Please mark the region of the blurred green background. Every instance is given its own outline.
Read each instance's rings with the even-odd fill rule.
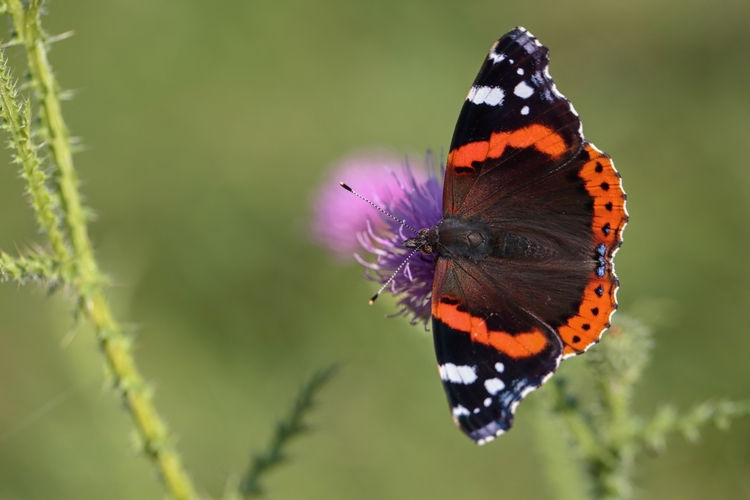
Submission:
[[[117,314],[137,336],[137,359],[157,390],[156,402],[174,431],[187,466],[202,491],[219,497],[228,476],[245,468],[251,450],[265,446],[274,419],[285,412],[300,383],[319,367],[343,359],[344,371],[324,392],[311,420],[316,431],[291,446],[292,463],[272,473],[265,483],[272,499],[362,499],[553,498],[542,478],[527,409],[521,404],[513,432],[478,449],[453,426],[436,371],[430,335],[400,319],[383,319],[393,308],[389,300],[366,306],[375,286],[361,279],[361,267],[339,265],[308,240],[311,193],[337,159],[358,150],[383,146],[418,159],[427,148],[447,148],[461,103],[490,45],[507,30],[522,24],[552,50],[552,77],[582,115],[587,137],[614,157],[628,193],[631,218],[617,262],[622,310],[652,322],[660,315],[653,361],[638,391],[636,405],[644,414],[669,401],[683,408],[709,398],[750,398],[750,264],[750,168],[747,147],[750,129],[750,2],[739,0],[453,2],[429,0],[225,2],[81,0],[49,3],[44,23],[52,34],[75,30],[75,37],[55,45],[50,57],[62,85],[77,92],[63,108],[72,131],[88,149],[76,157],[87,203],[97,214],[90,230],[102,265],[116,283],[110,294]],[[76,326],[65,296],[7,283],[0,287],[0,499],[163,498],[149,462],[133,452],[131,422],[106,382],[91,330]],[[664,456],[640,458],[636,480],[637,499],[750,499],[750,418],[736,422],[728,433],[708,429],[697,446],[673,438]],[[41,240],[15,170],[4,153],[0,187],[0,248],[12,252]],[[62,347],[64,336],[75,329],[73,341]]]

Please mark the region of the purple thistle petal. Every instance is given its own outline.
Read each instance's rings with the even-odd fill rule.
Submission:
[[[369,262],[357,253],[354,258],[365,267],[365,278],[384,284],[393,276],[393,280],[387,289],[398,296],[398,315],[410,315],[412,324],[429,321],[431,313],[431,294],[435,268],[434,257],[415,252],[398,273],[394,273],[412,251],[402,247],[403,240],[416,235],[403,225],[385,216],[369,205],[336,185],[339,192],[335,195],[326,188],[319,194],[314,227],[315,238],[339,255],[351,251],[358,244],[367,252],[375,256],[375,262]],[[442,176],[445,168],[435,169],[432,156],[428,153],[423,168],[414,170],[406,163],[364,158],[353,158],[343,164],[336,174],[356,191],[382,207],[396,217],[417,230],[434,226],[442,219]]]
[[[366,203],[342,189],[338,182],[345,181],[370,200],[386,207],[388,201],[394,198],[394,193],[402,193],[404,183],[402,179],[406,174],[406,167],[403,159],[388,153],[353,156],[342,161],[323,184],[314,201],[314,212],[312,224],[312,236],[314,240],[331,251],[341,260],[350,260],[354,252],[360,248],[358,233],[367,231],[368,221],[380,230],[386,226],[379,213]],[[417,178],[421,180],[427,176],[421,172]]]

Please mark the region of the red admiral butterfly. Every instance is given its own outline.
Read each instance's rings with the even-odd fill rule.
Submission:
[[[443,219],[435,226],[419,231],[418,237],[406,240],[404,246],[435,257],[435,274],[432,292],[433,334],[439,370],[455,422],[472,439],[482,445],[510,428],[517,403],[551,376],[563,358],[579,354],[598,341],[616,307],[617,280],[612,260],[622,241],[621,234],[628,220],[621,179],[610,158],[584,139],[580,119],[570,102],[558,91],[548,72],[548,49],[520,26],[494,43],[466,99],[458,119],[447,160],[443,197]]]

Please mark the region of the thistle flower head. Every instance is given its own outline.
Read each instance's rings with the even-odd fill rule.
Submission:
[[[398,269],[412,251],[402,247],[403,241],[416,235],[404,225],[389,218],[368,204],[340,188],[337,182],[331,182],[336,192],[329,186],[322,187],[316,202],[313,230],[316,239],[339,256],[352,251],[358,246],[373,256],[354,254],[354,258],[365,267],[367,279],[383,284],[394,277],[386,289],[398,296],[399,315],[411,315],[411,323],[426,322],[430,319],[430,299],[435,267],[434,257],[415,252],[402,268]],[[422,168],[411,168],[406,161],[395,162],[385,157],[359,157],[345,161],[334,173],[359,193],[417,230],[431,227],[442,219],[442,184],[438,169],[434,168],[432,156],[428,154]]]

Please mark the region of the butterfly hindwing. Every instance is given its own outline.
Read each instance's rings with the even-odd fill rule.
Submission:
[[[455,422],[467,435],[480,444],[491,440],[511,426],[516,405],[530,391],[542,384],[554,371],[558,364],[562,348],[559,340],[549,328],[494,290],[491,281],[482,280],[483,276],[470,269],[464,269],[465,262],[443,259],[438,262],[436,277],[441,293],[433,297],[433,333],[439,371]]]

